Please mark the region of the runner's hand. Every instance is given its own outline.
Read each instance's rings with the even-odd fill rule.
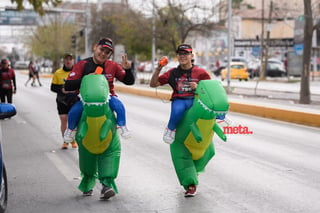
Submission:
[[[123,69],[130,69],[131,68],[131,64],[127,59],[127,55],[126,54],[122,56],[122,61],[121,65]]]

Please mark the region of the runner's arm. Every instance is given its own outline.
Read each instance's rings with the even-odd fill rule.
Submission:
[[[51,84],[51,88],[50,86],[51,91],[57,93],[58,94],[62,94],[62,91],[63,85],[53,84]]]
[[[122,82],[127,85],[133,85],[135,82],[134,74],[133,73],[132,68],[128,68],[130,69],[124,69],[126,74],[125,75],[125,76]]]
[[[73,80],[66,80],[64,87],[65,90],[67,91],[71,91],[78,90],[80,88],[81,80],[82,79],[77,79]]]
[[[156,87],[160,86],[159,77],[159,75],[161,71],[162,67],[157,67],[152,76],[150,82],[150,87]]]
[[[14,75],[12,78],[14,89],[15,92],[17,88],[16,85],[16,79]]]

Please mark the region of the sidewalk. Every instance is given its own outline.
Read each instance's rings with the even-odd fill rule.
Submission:
[[[280,91],[285,91],[289,93],[299,93],[300,91],[301,84],[299,80],[297,79],[292,79],[288,81],[286,78],[282,79],[278,79],[274,78],[275,79],[270,79],[263,81],[256,82],[258,81],[256,80],[242,81],[232,80],[230,83],[230,87],[243,88],[252,89],[253,92],[256,87],[259,90]],[[310,81],[310,93],[316,95],[320,95],[320,79],[317,79],[313,81]],[[222,84],[226,87],[227,87],[227,82],[223,80]]]

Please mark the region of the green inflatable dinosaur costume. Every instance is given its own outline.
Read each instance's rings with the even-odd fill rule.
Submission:
[[[97,177],[104,186],[112,187],[116,193],[118,191],[114,181],[117,176],[119,167],[121,146],[119,137],[116,131],[116,121],[115,116],[109,107],[108,99],[109,97],[109,90],[108,83],[104,75],[85,75],[82,80],[80,89],[80,93],[83,105],[83,112],[78,127],[76,138],[76,140],[79,146],[79,163],[82,179],[78,189],[83,192],[87,192],[93,189],[96,183],[96,179]]]
[[[198,173],[204,171],[206,165],[215,154],[214,145],[212,141],[214,133],[215,131],[222,140],[226,141],[226,137],[222,130],[216,123],[216,116],[225,115],[229,108],[227,96],[225,90],[218,80],[201,80],[197,87],[194,101],[192,106],[185,114],[183,118],[177,127],[176,131],[175,140],[170,146],[171,155],[177,176],[181,185],[187,190],[188,186],[193,185],[198,185]]]

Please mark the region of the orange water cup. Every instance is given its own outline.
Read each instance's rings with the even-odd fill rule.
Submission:
[[[102,74],[103,70],[103,68],[99,66],[97,66],[95,72],[95,74]]]
[[[166,56],[162,56],[159,61],[159,65],[163,67],[164,66],[168,64],[168,58]]]

